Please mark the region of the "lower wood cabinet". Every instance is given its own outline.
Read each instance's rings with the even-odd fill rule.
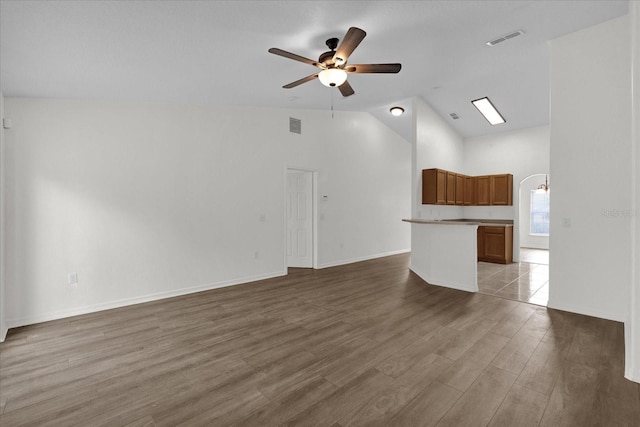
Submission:
[[[513,226],[479,226],[478,231],[477,240],[478,260],[488,262],[507,264],[512,262],[513,248]]]

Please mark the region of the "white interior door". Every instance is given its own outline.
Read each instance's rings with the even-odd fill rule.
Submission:
[[[289,170],[287,176],[287,267],[294,267],[313,268],[313,232],[312,204],[313,200],[312,193],[312,172],[302,171],[295,171]]]

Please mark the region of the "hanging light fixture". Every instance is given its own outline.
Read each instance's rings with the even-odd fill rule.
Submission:
[[[343,69],[335,68],[329,68],[321,71],[318,75],[320,82],[324,85],[328,87],[337,87],[342,85],[346,81],[347,77],[347,73]]]
[[[549,190],[548,179],[548,175],[545,175],[545,184],[542,184],[538,186],[537,191],[540,192],[548,192]]]

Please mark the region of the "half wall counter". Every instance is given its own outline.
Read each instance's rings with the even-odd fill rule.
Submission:
[[[462,219],[444,220],[402,219],[411,224],[411,260],[410,269],[428,283],[441,286],[472,292],[478,292],[477,275],[478,249],[478,227],[486,226],[512,228],[514,222],[507,220],[476,220]]]

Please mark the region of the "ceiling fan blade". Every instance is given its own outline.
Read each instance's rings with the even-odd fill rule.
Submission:
[[[316,73],[314,74],[313,74],[293,82],[283,86],[283,88],[287,89],[292,88],[307,82],[315,79],[318,78],[318,74]]]
[[[285,51],[281,49],[275,48],[271,48],[267,51],[276,55],[291,59],[321,68],[319,63],[317,61],[307,58],[301,56],[296,54]]]
[[[349,73],[398,73],[401,69],[401,64],[397,63],[393,63],[389,64],[361,64],[349,65],[344,68],[345,71]]]
[[[353,95],[355,92],[347,80],[343,84],[338,87],[338,88],[343,96],[346,97]]]
[[[351,27],[346,34],[341,43],[338,47],[334,56],[333,55],[332,63],[339,65],[346,63],[348,58],[355,49],[366,36],[366,32],[363,30],[355,27]]]

